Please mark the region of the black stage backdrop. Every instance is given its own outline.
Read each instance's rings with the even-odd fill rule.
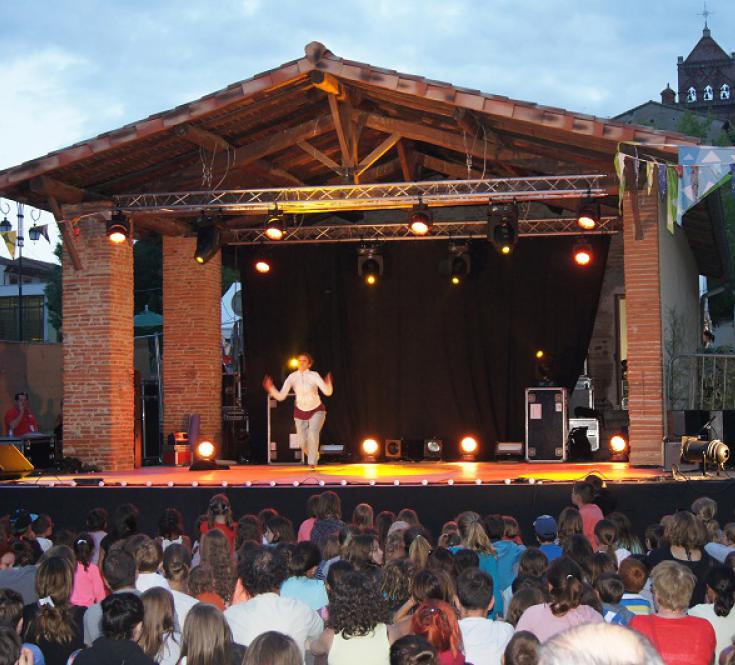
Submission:
[[[322,443],[340,442],[354,452],[363,437],[421,439],[434,436],[444,438],[446,454],[455,454],[460,436],[472,432],[480,437],[483,458],[491,458],[494,441],[521,441],[524,437],[524,389],[536,382],[535,350],[544,349],[557,384],[572,388],[583,367],[597,307],[608,247],[607,237],[594,237],[595,261],[584,270],[572,263],[572,237],[522,239],[511,257],[500,257],[486,241],[471,244],[471,275],[461,286],[453,286],[438,267],[447,254],[447,244],[439,241],[392,242],[382,247],[386,270],[378,285],[369,288],[357,275],[356,247],[351,244],[322,244],[269,247],[272,270],[265,277],[252,270],[255,258],[262,255],[262,247],[238,252],[243,284],[246,370],[245,378],[252,442],[256,458],[265,458],[266,426],[265,399],[259,382],[269,372],[277,383],[287,376],[286,360],[304,350],[314,355],[316,371],[334,373],[334,395],[326,400],[328,416]]]

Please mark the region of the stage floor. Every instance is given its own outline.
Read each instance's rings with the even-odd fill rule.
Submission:
[[[144,467],[137,470],[89,474],[57,475],[48,473],[28,476],[22,480],[10,481],[14,484],[54,486],[64,485],[147,486],[288,486],[406,485],[498,484],[515,483],[575,482],[593,471],[611,483],[630,482],[651,482],[672,480],[671,473],[659,468],[635,468],[626,463],[560,463],[470,462],[422,462],[418,463],[382,463],[322,464],[314,472],[301,465],[262,465],[234,466],[227,470],[205,471],[190,471],[185,467]]]

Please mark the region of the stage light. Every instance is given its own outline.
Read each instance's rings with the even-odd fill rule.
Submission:
[[[376,462],[378,453],[380,449],[380,446],[377,440],[373,438],[367,438],[362,441],[361,446],[362,455],[365,462]]]
[[[611,436],[608,442],[608,446],[610,454],[611,461],[622,462],[627,462],[629,459],[629,444],[627,436],[623,433],[616,433]]]
[[[229,466],[216,462],[216,446],[210,439],[204,438],[196,443],[193,450],[193,461],[188,470],[193,471],[228,470]]]
[[[611,437],[609,441],[609,447],[611,452],[617,454],[624,453],[628,445],[625,437],[619,434],[616,434]]]
[[[695,437],[682,437],[681,460],[682,463],[696,464],[701,464],[705,473],[708,465],[714,465],[719,469],[723,469],[725,464],[729,459],[730,454],[729,447],[720,440],[716,439],[711,441],[701,440]]]
[[[573,252],[573,259],[576,264],[581,267],[587,267],[592,263],[593,257],[593,251],[591,245],[580,238],[575,244]]]
[[[269,262],[265,259],[261,259],[256,261],[255,265],[255,269],[258,273],[262,274],[266,274],[270,272],[271,266]]]
[[[488,210],[488,220],[487,235],[488,239],[493,245],[497,251],[503,255],[507,255],[511,254],[518,239],[518,211],[516,203],[506,203],[502,204],[491,204]]]
[[[536,351],[535,356],[537,360],[540,360],[544,358],[544,354],[545,355],[543,350],[540,349]]]
[[[366,245],[360,247],[358,251],[358,276],[362,277],[367,285],[372,286],[378,283],[380,277],[383,273],[383,258],[375,246]]]
[[[416,236],[424,236],[428,234],[431,229],[432,221],[432,216],[427,206],[420,202],[419,204],[413,207],[408,217],[408,227],[410,232]]]
[[[464,436],[460,442],[461,459],[464,461],[475,461],[479,448],[478,440],[472,436]]]
[[[448,253],[446,257],[440,261],[439,268],[440,274],[447,277],[452,285],[460,285],[470,273],[471,267],[471,258],[469,252],[469,247],[467,243],[450,242],[448,249]]]
[[[299,365],[299,361],[297,357],[291,357],[288,362],[288,365],[290,369],[298,369]]]
[[[443,453],[443,439],[431,438],[424,440],[423,459],[426,460],[438,461],[442,459]]]
[[[211,219],[204,215],[200,215],[200,220],[205,219],[206,226],[200,227],[197,232],[196,248],[194,256],[196,263],[202,265],[206,263],[216,255],[220,248],[221,244],[221,237],[219,228],[212,223]]]
[[[106,231],[109,241],[115,244],[121,244],[128,240],[130,236],[130,220],[119,210],[113,213],[110,220],[106,222]]]
[[[577,224],[581,229],[589,231],[594,229],[599,224],[600,214],[599,204],[588,194],[580,203],[578,210]]]
[[[280,241],[285,235],[285,227],[283,215],[278,211],[277,206],[268,216],[264,233],[267,238],[272,241]]]

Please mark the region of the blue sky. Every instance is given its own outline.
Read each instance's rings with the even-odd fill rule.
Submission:
[[[12,165],[195,98],[302,55],[305,43],[320,40],[337,55],[507,96],[604,116],[615,115],[648,99],[656,99],[668,81],[676,87],[676,56],[687,55],[701,35],[703,4],[698,0],[605,1],[539,0],[327,0],[307,2],[295,0],[222,0],[205,2],[190,0],[1,0],[0,5],[0,91],[0,169]],[[735,1],[709,0],[711,34],[727,52],[735,51]],[[42,242],[26,253],[46,257],[49,251]]]

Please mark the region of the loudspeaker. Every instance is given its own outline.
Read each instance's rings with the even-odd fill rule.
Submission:
[[[23,454],[13,445],[0,445],[0,477],[7,479],[23,477],[34,470],[33,466]]]
[[[526,413],[525,417],[526,433],[526,462],[564,462],[567,458],[567,392],[565,388],[557,387],[537,387],[526,389]]]
[[[443,455],[443,439],[432,438],[424,440],[423,453],[423,459],[425,460],[438,461],[442,459]]]
[[[403,459],[403,441],[400,439],[386,439],[385,441],[384,456],[386,461],[397,461]]]
[[[697,464],[687,464],[681,462],[681,453],[682,445],[680,439],[668,439],[664,441],[664,469],[668,471],[672,471],[672,466],[676,465],[681,472],[687,472],[698,471],[701,465]]]

